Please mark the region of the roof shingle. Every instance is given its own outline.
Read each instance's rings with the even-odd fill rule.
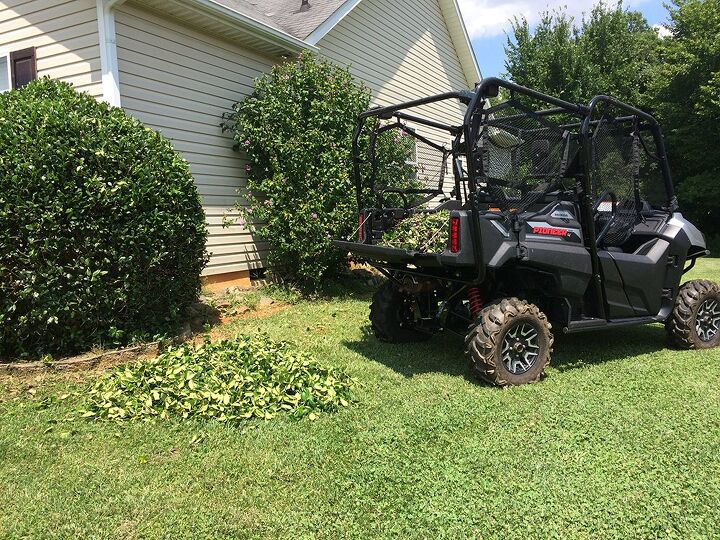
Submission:
[[[304,11],[300,9],[302,4],[301,0],[215,0],[216,2],[241,14],[251,18],[303,40],[324,22],[340,7],[344,4],[346,0],[309,0],[310,8]]]

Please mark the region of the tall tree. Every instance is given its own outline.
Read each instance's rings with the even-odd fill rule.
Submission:
[[[670,8],[669,36],[662,41],[663,60],[657,69],[652,87],[655,103],[655,111],[663,123],[682,209],[705,230],[715,234],[720,233],[720,153],[717,146],[720,141],[720,0],[676,0]]]
[[[609,8],[601,0],[579,24],[562,12],[544,13],[538,25],[533,30],[525,18],[515,19],[505,49],[507,57],[505,66],[511,79],[518,83],[576,102],[585,102],[596,94],[607,93],[635,104],[644,105],[648,102],[647,90],[652,78],[652,69],[658,63],[660,40],[658,35],[639,12],[626,10],[621,1]]]
[[[656,30],[651,27],[640,12],[626,10],[619,1],[613,9],[607,9],[603,3],[597,4],[588,17],[583,19],[578,36],[578,53],[582,68],[580,75],[583,99],[602,93],[610,94],[638,106],[649,106],[648,88],[652,80],[654,71],[659,61],[660,39]]]
[[[505,66],[512,80],[522,85],[534,88],[570,101],[578,101],[581,93],[581,87],[578,75],[581,70],[581,62],[578,56],[577,31],[573,24],[573,19],[562,12],[545,12],[537,26],[533,30],[525,18],[515,18],[512,24],[513,37],[508,39],[505,47],[506,59]]]

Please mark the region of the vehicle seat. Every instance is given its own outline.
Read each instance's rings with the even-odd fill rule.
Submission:
[[[621,243],[610,245],[603,244],[601,248],[611,252],[622,252],[628,254],[646,255],[651,248],[657,238],[659,238],[669,218],[669,213],[657,212],[650,217],[645,217],[637,223],[625,240]]]

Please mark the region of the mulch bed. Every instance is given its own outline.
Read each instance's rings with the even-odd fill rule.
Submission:
[[[97,369],[103,370],[116,365],[133,362],[142,358],[152,358],[162,353],[162,343],[158,341],[120,349],[85,353],[78,356],[45,362],[38,361],[5,363],[0,360],[0,376],[25,376],[39,373],[85,371]],[[223,316],[216,312],[213,318],[214,327],[209,333],[212,339],[222,335],[218,328],[237,320],[268,316],[286,309],[288,304],[272,301],[265,305],[261,305],[255,310],[251,310],[231,316]],[[174,340],[176,343],[198,338],[199,333],[208,333],[203,331],[204,313],[199,321],[194,324],[187,323],[181,334]]]

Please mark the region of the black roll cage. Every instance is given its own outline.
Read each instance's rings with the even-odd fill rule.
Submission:
[[[659,123],[652,115],[607,95],[597,95],[586,105],[575,104],[502,79],[492,77],[484,79],[473,91],[457,91],[440,94],[389,106],[378,106],[360,114],[352,138],[353,166],[359,210],[363,209],[360,149],[359,142],[366,119],[373,117],[383,120],[396,119],[398,123],[403,120],[447,131],[453,138],[452,155],[464,155],[467,163],[467,175],[468,201],[473,209],[478,207],[478,187],[476,153],[471,150],[480,128],[480,112],[487,112],[488,99],[499,96],[500,87],[509,90],[511,99],[518,94],[546,103],[555,107],[532,112],[539,117],[566,113],[579,119],[577,123],[566,124],[565,127],[580,127],[579,138],[584,154],[584,164],[590,163],[592,148],[590,141],[591,127],[599,121],[592,118],[600,105],[607,104],[625,111],[629,115],[616,120],[629,121],[643,121],[642,127],[652,133],[657,152],[656,157],[659,162],[667,196],[666,208],[670,213],[678,208],[663,137]],[[602,285],[598,252],[598,233],[595,229],[594,209],[591,194],[591,173],[581,174],[580,194],[581,198],[583,217],[587,227],[587,235],[598,306],[602,318],[606,318],[605,306],[606,300]],[[456,98],[467,106],[462,126],[453,126],[404,112],[402,110]],[[481,226],[479,212],[472,211],[471,216],[474,240],[475,261],[482,261]],[[477,264],[477,282],[483,282],[486,270],[485,265]],[[460,142],[464,138],[466,151],[460,152]],[[456,185],[459,181],[457,171],[454,171]],[[461,197],[459,186],[457,186],[457,198]]]
[[[375,117],[382,120],[396,119],[396,124],[383,127],[378,131],[397,126],[403,120],[446,131],[456,138],[463,133],[463,127],[450,125],[403,112],[402,110],[456,98],[468,106],[475,93],[467,91],[455,91],[431,96],[390,106],[372,108],[360,114],[352,137],[353,173],[356,187],[357,203],[361,210],[363,205],[362,192],[362,180],[360,166],[361,164],[359,142],[365,122],[369,118]],[[442,150],[442,146],[414,133],[414,137],[437,149]],[[453,153],[456,149],[457,144],[453,143]]]

